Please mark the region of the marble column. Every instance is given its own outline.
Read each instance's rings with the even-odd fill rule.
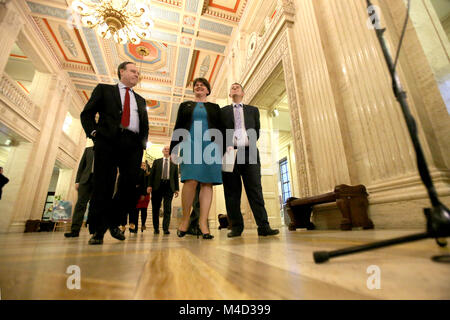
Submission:
[[[13,7],[12,1],[8,1],[5,3],[0,1],[0,30],[2,30],[1,44],[0,49],[0,74],[2,74],[7,63],[13,46],[24,24],[24,22],[17,11]]]
[[[46,198],[50,174],[55,166],[56,158],[59,146],[59,142],[63,131],[62,130],[63,123],[67,112],[68,104],[70,100],[70,96],[66,85],[64,84],[58,83],[56,90],[56,99],[58,100],[57,105],[53,108],[56,108],[55,112],[55,116],[52,120],[53,124],[51,127],[51,131],[47,141],[46,152],[41,170],[40,181],[41,183],[36,193],[31,215],[37,215],[37,213],[42,211],[44,204],[44,199]]]
[[[26,176],[22,185],[20,193],[28,196],[27,200],[16,204],[16,211],[13,220],[13,226],[22,224],[28,219],[40,219],[42,214],[49,184],[53,169],[55,165],[56,155],[62,130],[63,121],[66,114],[69,94],[67,88],[61,78],[56,75],[49,75],[46,77],[42,76],[38,88],[46,93],[44,103],[40,104],[43,106],[42,125],[41,131],[39,137],[34,143],[32,152],[33,156],[28,163],[29,172]],[[18,231],[13,228],[13,231]]]
[[[351,181],[345,146],[344,133],[340,123],[338,102],[333,99],[333,85],[327,65],[327,58],[324,52],[324,41],[321,37],[321,23],[315,13],[316,1],[299,1],[284,1],[286,8],[295,4],[295,18],[292,30],[287,31],[290,54],[292,62],[289,64],[287,59],[283,65],[288,92],[289,104],[298,105],[298,109],[291,112],[295,142],[302,138],[304,139],[303,144],[297,146],[304,151],[295,153],[305,157],[296,159],[307,164],[301,164],[308,172],[303,174],[308,177],[308,192],[302,192],[302,196],[316,195],[332,191],[337,184],[347,184]],[[294,99],[299,100],[294,104],[292,103]],[[320,8],[325,10],[325,4]],[[299,186],[304,189],[304,184]],[[293,115],[292,112],[299,112]]]
[[[438,24],[437,17],[433,15],[431,2],[423,0],[412,6],[411,21],[406,30],[404,45],[399,61],[402,80],[405,85],[413,115],[419,123],[419,133],[432,175],[439,183],[444,182],[449,185],[450,179],[448,172],[450,166],[450,157],[448,151],[450,147],[450,119],[448,110],[449,106],[448,101],[449,93],[440,91],[450,86],[450,44]],[[380,2],[381,10],[391,14],[386,14],[386,27],[393,31],[388,34],[392,46],[396,46],[404,21],[395,17],[403,15],[406,9],[402,1],[397,0],[389,2]],[[437,26],[432,30],[431,25]],[[447,186],[447,195],[449,190]]]
[[[318,0],[314,4],[321,39],[324,44],[325,66],[330,70],[330,77],[329,82],[332,89],[332,97],[337,108],[338,120],[341,127],[346,149],[346,154],[351,174],[351,183],[359,182],[367,185],[374,181],[382,181],[389,177],[400,176],[414,170],[414,162],[411,156],[410,144],[400,112],[392,93],[382,53],[377,48],[378,44],[371,31],[364,25],[368,18],[364,4],[353,1],[344,2],[338,1],[326,1]],[[363,26],[358,29],[355,25]]]
[[[450,113],[450,65],[449,61],[450,51],[450,43],[448,34],[445,29],[445,23],[449,26],[450,19],[450,15],[445,22],[441,22],[435,8],[430,0],[416,1],[411,7],[410,17],[418,38],[422,46],[423,50],[438,84],[440,91],[449,113]],[[447,26],[447,32],[449,29]]]
[[[313,42],[318,46],[315,65],[305,72],[316,76],[305,78],[308,96],[327,88],[322,97],[315,95],[314,101],[315,105],[308,108],[309,119],[317,128],[317,135],[311,130],[312,140],[317,143],[316,137],[321,137],[323,144],[328,145],[331,154],[344,151],[346,166],[335,165],[338,171],[348,172],[350,184],[364,184],[369,190],[370,211],[376,226],[418,227],[424,224],[421,203],[428,205],[424,188],[418,178],[415,155],[401,110],[392,92],[390,77],[375,32],[367,27],[368,15],[365,2],[355,0],[343,1],[318,0],[314,1],[297,1],[307,8],[312,7],[314,19],[310,23]],[[417,121],[420,140],[431,169],[444,180],[447,171],[444,147],[447,143],[441,138],[448,127],[448,118],[443,117],[444,105],[436,99],[438,93],[435,83],[429,81],[430,69],[416,45],[417,40],[414,29],[410,26],[404,41],[404,47],[399,59],[398,72],[404,88],[408,93],[408,101],[412,112]],[[391,54],[395,53],[406,8],[402,0],[379,2],[382,18],[382,26],[387,26],[386,38]],[[326,119],[332,111],[342,145],[334,144],[329,136],[323,135],[328,131]],[[329,156],[313,151],[314,161],[320,164]],[[320,183],[322,178],[331,180],[328,167],[324,165],[325,175],[318,177]],[[444,182],[440,185],[443,195],[448,194],[449,189]],[[323,101],[329,101],[330,108],[318,108]],[[321,70],[327,73],[322,79],[317,76]],[[441,119],[437,121],[436,114],[441,114]],[[417,67],[421,69],[421,74],[416,72]],[[410,200],[424,200],[414,203]]]
[[[2,198],[0,202],[0,232],[7,232],[13,218],[17,214],[16,205],[18,203],[23,203],[29,199],[29,195],[20,191],[25,179],[31,172],[30,168],[28,166],[29,161],[32,151],[33,143],[19,142],[19,145],[12,147],[9,153],[7,162],[4,166],[5,175],[9,178],[10,182],[3,187],[3,191]],[[19,230],[23,232],[23,229]]]
[[[61,195],[61,199],[73,201],[73,199],[69,199],[69,193],[73,179],[73,174],[74,170],[72,169],[68,169],[60,168],[59,170],[59,174],[56,188],[55,193],[55,195]]]

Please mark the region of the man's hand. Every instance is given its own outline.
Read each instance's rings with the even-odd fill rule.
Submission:
[[[232,152],[230,151],[234,149],[234,147],[232,146],[228,146],[227,148],[227,152]]]
[[[179,193],[180,192],[176,191],[174,193],[174,197],[177,198]]]
[[[77,192],[79,189],[79,183],[75,183],[75,188]]]
[[[141,194],[140,201],[144,201],[145,200],[145,196],[143,194],[142,196]]]

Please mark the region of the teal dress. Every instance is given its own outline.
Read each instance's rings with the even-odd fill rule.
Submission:
[[[203,103],[198,102],[195,107],[193,113],[192,122],[190,130],[190,138],[181,143],[180,157],[182,159],[180,164],[181,182],[188,180],[195,180],[204,183],[211,183],[214,185],[222,184],[222,154],[218,144],[211,142],[211,138],[209,132],[207,113]]]

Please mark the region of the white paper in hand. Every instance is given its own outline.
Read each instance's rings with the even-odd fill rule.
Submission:
[[[229,149],[225,154],[223,157],[222,164],[222,171],[225,172],[233,172],[234,168],[235,159],[236,159],[237,150],[235,149]]]

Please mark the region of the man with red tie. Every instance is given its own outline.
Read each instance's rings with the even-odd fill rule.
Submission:
[[[145,99],[131,89],[139,82],[139,72],[134,62],[122,62],[118,68],[118,76],[120,81],[117,85],[99,84],[94,89],[90,98],[80,116],[82,125],[87,136],[94,141],[94,184],[90,214],[90,222],[94,233],[88,244],[102,244],[105,232],[109,229],[111,236],[119,240],[125,240],[123,232],[118,228],[123,213],[135,206],[134,192],[143,155],[143,151],[146,147],[148,136],[148,118]],[[118,168],[120,176],[117,199],[117,203],[112,207],[112,200]],[[94,120],[97,113],[99,114],[98,123]]]

